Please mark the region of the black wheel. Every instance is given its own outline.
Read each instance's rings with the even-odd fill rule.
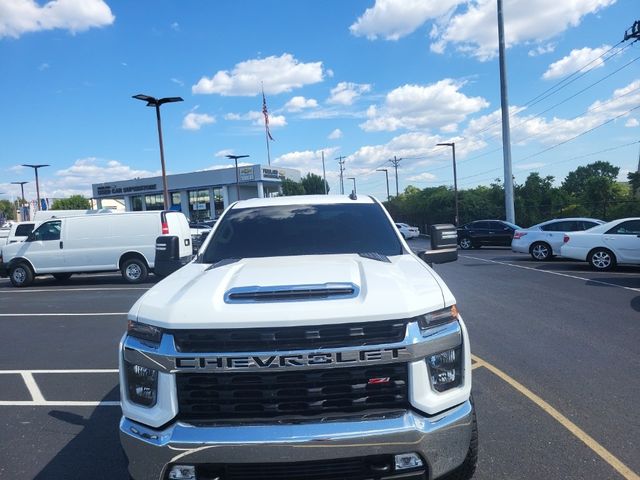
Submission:
[[[612,269],[616,266],[616,259],[614,254],[609,250],[605,248],[596,248],[590,252],[587,259],[589,263],[594,270],[603,271],[608,271]]]
[[[34,278],[34,274],[31,268],[28,264],[24,263],[19,263],[11,267],[9,273],[10,280],[13,286],[19,288],[28,286],[32,283]]]
[[[72,273],[55,273],[51,275],[57,280],[60,281],[65,281],[70,279],[72,275]]]
[[[466,237],[462,237],[459,242],[460,248],[464,250],[468,250],[475,247],[474,246],[474,245],[471,239],[472,238]]]
[[[147,279],[148,275],[148,269],[146,263],[142,260],[138,258],[131,258],[123,262],[121,269],[122,277],[129,283],[142,283]]]
[[[552,250],[549,244],[545,242],[534,242],[530,248],[530,253],[532,258],[537,261],[545,261],[549,260],[552,256]]]
[[[472,435],[468,452],[464,462],[456,469],[442,477],[442,480],[468,480],[472,478],[475,472],[478,458],[478,430],[475,409],[473,413]]]

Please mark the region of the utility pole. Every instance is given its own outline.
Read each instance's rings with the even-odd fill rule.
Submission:
[[[387,197],[387,201],[391,200],[390,199],[389,187],[388,170],[389,169],[376,169],[376,171],[384,171],[385,173],[386,181]]]
[[[456,162],[455,147],[455,142],[448,143],[438,143],[437,146],[448,146],[452,147],[453,163],[454,185],[455,207],[455,226],[459,226],[459,203],[458,199],[457,176]]]
[[[623,41],[628,41],[626,40],[634,39],[634,42],[640,40],[640,20],[638,20],[633,23],[633,24],[625,33]]]
[[[322,151],[322,157],[323,177],[323,182],[324,192],[326,196],[328,193],[327,189],[326,174],[325,166],[324,151]]]
[[[28,215],[24,215],[26,211],[24,205],[25,201],[24,194],[24,184],[28,183],[30,183],[26,181],[22,181],[20,182],[10,182],[13,184],[20,185],[21,189],[20,211],[21,221],[29,220],[29,218],[24,218]]]
[[[497,0],[498,33],[499,41],[499,56],[501,95],[502,127],[504,170],[504,179],[505,201],[506,220],[515,224],[515,211],[511,151],[510,134],[509,111],[505,49],[503,9],[503,0]]]
[[[400,196],[399,195],[399,191],[398,172],[398,166],[402,158],[397,158],[395,155],[394,158],[389,160],[395,169],[395,173],[396,191],[396,197]]]
[[[344,190],[343,177],[345,158],[347,157],[341,156],[340,156],[335,159],[339,161],[338,162],[340,167],[340,193],[344,195]]]

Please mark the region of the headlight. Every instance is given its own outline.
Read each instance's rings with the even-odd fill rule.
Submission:
[[[457,320],[458,312],[456,305],[454,305],[449,307],[429,313],[417,317],[418,323],[422,333],[426,333],[428,329]]]
[[[149,341],[155,343],[160,343],[162,336],[163,331],[159,328],[154,326],[130,320],[128,322],[128,335],[143,340]]]
[[[462,381],[462,346],[432,355],[426,358],[429,372],[431,385],[434,390],[438,392],[443,392],[455,387],[461,386]]]
[[[155,406],[157,399],[157,389],[158,371],[147,367],[126,363],[125,368],[128,397],[131,402],[148,407]]]

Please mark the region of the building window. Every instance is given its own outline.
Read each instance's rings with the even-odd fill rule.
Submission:
[[[181,206],[181,196],[180,192],[172,192],[171,195],[171,205],[174,206]]]
[[[134,196],[132,197],[131,198],[131,203],[132,211],[143,211],[144,207],[143,206],[143,197],[141,196]]]
[[[202,189],[200,190],[195,190],[189,191],[189,217],[191,221],[196,221],[208,219],[210,218],[210,204],[209,189]]]
[[[224,202],[222,190],[221,188],[214,188],[214,199],[215,217],[218,218],[223,213],[225,206],[224,207]]]
[[[145,198],[146,210],[164,210],[164,200],[162,194],[156,194],[154,195],[146,195]]]

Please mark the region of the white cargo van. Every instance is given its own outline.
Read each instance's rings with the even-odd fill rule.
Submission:
[[[125,280],[131,283],[140,283],[146,279],[149,271],[154,269],[156,240],[159,235],[169,235],[178,237],[180,262],[187,263],[192,257],[191,235],[186,217],[180,212],[153,211],[149,212],[116,213],[105,215],[87,215],[52,219],[41,223],[24,242],[3,246],[0,255],[0,276],[8,276],[15,287],[28,286],[36,275],[51,274],[58,280],[66,280],[74,273],[81,273],[120,270]]]

